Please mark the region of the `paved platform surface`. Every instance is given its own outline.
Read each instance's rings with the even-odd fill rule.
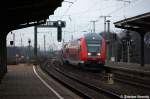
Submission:
[[[43,84],[35,74],[33,70],[33,66],[31,65],[25,65],[24,64],[20,65],[8,66],[8,72],[3,79],[1,84],[0,85],[0,99],[60,99],[50,90]],[[70,99],[69,97],[68,99]]]
[[[145,65],[144,67],[139,64],[129,63],[117,62],[113,62],[115,63],[110,63],[105,65],[109,67],[120,68],[125,69],[134,70],[142,72],[150,73],[150,65]]]

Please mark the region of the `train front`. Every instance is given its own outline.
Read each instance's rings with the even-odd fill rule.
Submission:
[[[83,55],[82,55],[82,59],[84,63],[85,66],[84,67],[86,66],[88,68],[95,69],[93,68],[99,69],[97,68],[102,68],[105,63],[106,55],[106,49],[105,45],[106,47],[105,41],[99,34],[93,33],[89,33],[91,34],[86,34],[84,37],[83,43],[82,41],[81,43],[83,44],[82,49],[82,54],[85,54]]]

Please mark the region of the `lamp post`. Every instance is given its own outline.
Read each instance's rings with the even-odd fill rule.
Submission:
[[[127,57],[127,63],[130,63],[131,59],[130,58],[130,46],[132,45],[133,41],[131,38],[130,33],[129,35],[129,30],[128,32],[127,30],[126,35],[122,40],[122,50],[123,48],[122,53],[122,58],[124,61],[124,54],[123,56],[124,52],[124,48],[126,45],[126,51],[127,55],[126,53]]]
[[[121,52],[122,56],[121,54],[122,62],[124,62],[124,50],[126,41],[123,39],[122,42],[122,54]]]
[[[107,22],[107,37],[106,35],[107,43],[107,63],[109,63],[111,57],[111,53],[110,44],[111,46],[110,42],[111,44],[110,39],[110,20],[105,21]]]
[[[130,50],[132,45],[134,41],[134,40],[131,39],[127,41],[128,53],[128,63],[132,62],[131,61],[130,54]]]
[[[30,47],[31,39],[29,37],[28,42],[29,46],[29,50],[28,55],[30,60],[31,56]]]
[[[127,41],[127,45],[128,57],[127,63],[130,63],[130,41]]]
[[[128,30],[126,36],[127,49],[127,63],[130,63],[130,49],[131,37],[129,34]]]

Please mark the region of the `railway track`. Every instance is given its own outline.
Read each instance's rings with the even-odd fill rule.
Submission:
[[[149,72],[136,71],[132,70],[124,69],[120,68],[122,69],[116,68],[109,68],[105,69],[109,72],[112,71],[111,73],[115,76],[112,78],[116,81],[114,82],[118,82],[129,85],[139,88],[150,90],[150,76]],[[98,77],[101,78],[106,74],[102,73],[98,73],[98,75],[94,75],[95,77],[98,76],[97,79]],[[92,73],[91,75],[93,75]]]
[[[130,95],[135,95],[135,96],[140,94],[145,95],[150,95],[149,90],[149,88],[145,86],[145,87],[139,85],[134,82],[135,81],[129,80],[125,80],[123,77],[116,74],[115,75],[115,83],[112,85],[101,83],[100,79],[103,75],[100,73],[94,73],[86,71],[83,71],[78,68],[74,68],[76,67],[66,65],[60,66],[58,62],[56,61],[57,62],[52,62],[52,60],[49,60],[49,63],[41,66],[45,68],[43,70],[47,72],[50,76],[52,76],[57,80],[62,83],[74,92],[78,94],[79,94],[79,96],[90,99],[92,98],[95,99],[118,99],[121,97],[119,96]],[[53,60],[54,61],[55,61],[55,59]],[[52,64],[53,63],[55,64]]]
[[[145,73],[141,71],[137,71],[126,69],[120,68],[106,67],[109,71],[110,72],[114,74],[115,76],[114,75],[114,80],[124,83],[125,83],[135,86],[148,89],[150,90],[150,78],[149,80],[150,76],[150,73],[149,75],[146,71]]]
[[[68,74],[62,71],[58,68],[56,67],[58,66],[52,66],[54,65],[50,63],[52,62],[48,62],[48,63],[44,65],[46,66],[42,66],[42,69],[48,74],[61,83],[70,89],[77,94],[84,98],[89,99],[120,99],[120,95],[117,94],[112,92],[112,91],[107,90],[99,87],[95,86],[94,85],[87,82],[82,79],[78,79],[72,75],[68,75]]]

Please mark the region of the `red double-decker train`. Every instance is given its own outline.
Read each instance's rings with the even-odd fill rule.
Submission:
[[[106,57],[106,41],[101,35],[94,33],[89,33],[87,34],[86,34],[82,37],[78,39],[74,40],[64,44],[62,50],[62,59],[64,63],[69,63],[69,64],[81,66],[83,68],[95,69],[99,69],[103,67],[105,63]]]

